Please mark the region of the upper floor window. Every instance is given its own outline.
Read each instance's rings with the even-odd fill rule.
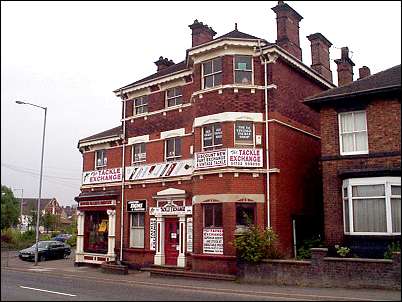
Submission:
[[[254,127],[253,122],[245,121],[236,121],[235,124],[235,144],[238,145],[254,145]]]
[[[137,115],[139,114],[148,112],[148,96],[144,96],[136,98],[134,100],[133,115]]]
[[[179,137],[172,137],[174,138],[170,138],[166,139],[166,161],[173,161],[179,159],[181,156],[181,138]]]
[[[222,205],[221,203],[218,203],[214,204],[205,204],[203,208],[204,208],[204,226],[205,228],[212,227],[222,227]]]
[[[366,111],[355,111],[353,112],[339,113],[339,130],[340,152],[341,155],[356,154],[368,154],[368,136],[367,132]]]
[[[202,64],[203,76],[203,88],[208,88],[220,85],[222,84],[222,59],[223,58],[219,57],[212,60],[206,62]]]
[[[344,220],[344,230],[346,234],[367,235],[401,234],[401,183],[399,177],[377,177],[375,178],[364,178],[346,179],[343,183],[343,198]]]
[[[235,83],[246,84],[252,84],[252,56],[239,55],[235,55],[235,64],[234,68],[235,76]]]
[[[167,107],[169,107],[182,104],[182,88],[180,87],[173,87],[175,88],[168,89],[166,93],[166,99]]]
[[[132,147],[132,164],[136,164],[147,161],[146,160],[146,154],[145,143],[137,143],[139,144],[134,144]]]
[[[106,150],[97,150],[95,156],[95,169],[102,169],[106,168],[107,164],[107,161]]]
[[[208,125],[203,127],[203,148],[204,150],[221,148],[222,144],[222,129],[220,124],[211,124],[213,125]]]

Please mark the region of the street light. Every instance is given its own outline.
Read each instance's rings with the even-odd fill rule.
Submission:
[[[39,191],[39,195],[37,205],[37,212],[36,233],[36,238],[35,259],[35,264],[33,265],[37,266],[38,264],[38,244],[39,238],[40,208],[41,195],[42,185],[42,179],[43,165],[44,149],[45,133],[46,123],[47,107],[44,107],[33,104],[26,102],[20,101],[16,101],[17,104],[24,104],[29,105],[43,109],[44,109],[44,122],[43,131],[42,144],[41,161],[40,176]]]

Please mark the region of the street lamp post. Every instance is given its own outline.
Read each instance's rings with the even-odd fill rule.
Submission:
[[[42,181],[43,163],[44,153],[44,149],[45,133],[46,123],[47,107],[44,107],[29,103],[28,102],[16,101],[17,104],[24,104],[29,105],[43,109],[44,109],[44,120],[43,133],[42,142],[41,163],[40,174],[39,191],[39,195],[37,205],[37,214],[36,229],[36,233],[35,264],[33,265],[37,266],[38,264],[38,251],[39,233],[40,213],[40,203],[41,199]]]

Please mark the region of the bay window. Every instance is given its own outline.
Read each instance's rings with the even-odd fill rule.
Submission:
[[[234,61],[235,62],[234,67],[235,79],[235,83],[244,84],[252,84],[252,77],[253,79],[252,72],[252,56],[240,55],[236,55]]]
[[[210,125],[204,126],[202,130],[203,134],[203,149],[205,150],[216,149],[222,147],[222,129],[220,124],[212,124]]]
[[[245,121],[236,121],[235,124],[235,144],[238,145],[254,145],[254,127],[253,122]]]
[[[84,238],[84,251],[86,252],[99,253],[106,254],[108,249],[108,227],[109,217],[105,211],[86,211],[85,215],[84,230],[85,233]]]
[[[368,136],[367,132],[366,111],[355,111],[353,112],[340,113],[338,117],[339,121],[339,131],[340,153],[342,155],[364,154],[368,154]]]
[[[209,88],[217,86],[222,84],[222,59],[223,58],[219,57],[212,60],[205,62],[202,64],[203,82],[203,88]]]
[[[363,235],[380,235],[401,234],[401,182],[399,177],[377,177],[375,178],[357,178],[344,180],[343,185],[343,202],[344,230],[346,234]]]

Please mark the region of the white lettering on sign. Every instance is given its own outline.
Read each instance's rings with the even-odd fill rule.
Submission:
[[[193,248],[193,228],[192,217],[188,217],[187,220],[187,228],[186,232],[187,238],[187,252],[191,252],[193,251],[192,246]]]
[[[150,250],[155,250],[156,248],[156,231],[157,225],[156,218],[150,218]]]
[[[235,149],[229,148],[228,151],[228,166],[243,167],[263,167],[263,162],[262,149]]]
[[[180,206],[166,205],[168,206],[160,207],[150,207],[149,210],[149,214],[153,216],[158,214],[163,215],[180,215],[178,214],[192,215],[192,206]]]
[[[223,230],[222,228],[218,228],[212,229],[207,228],[203,230],[203,253],[210,254],[223,254]]]
[[[209,151],[203,152],[199,152],[195,154],[195,165],[197,169],[213,168],[218,167],[223,167],[227,166],[227,153],[226,149],[222,149],[220,150]]]
[[[102,183],[121,181],[122,179],[122,168],[114,168],[112,169],[107,169],[91,171],[83,172],[82,184],[85,185],[87,184]]]
[[[146,211],[146,201],[144,200],[135,200],[133,201],[128,201],[128,211],[131,212]]]

